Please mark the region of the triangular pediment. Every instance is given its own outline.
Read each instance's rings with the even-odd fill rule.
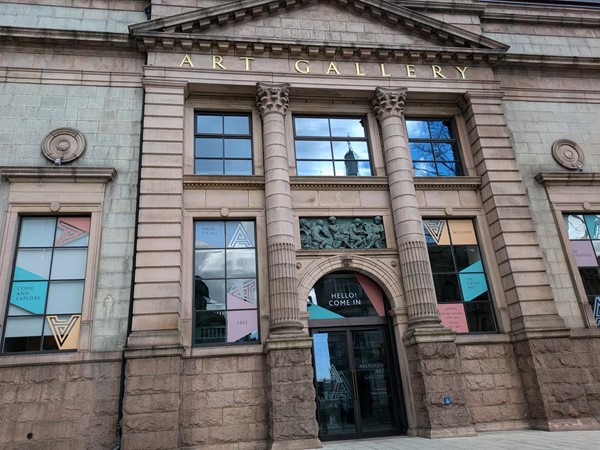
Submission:
[[[180,48],[188,52],[196,48],[206,51],[216,46],[221,52],[230,50],[259,53],[270,51],[274,55],[288,52],[295,57],[304,54],[312,56],[322,53],[329,57],[336,55],[346,58],[358,57],[363,58],[372,56],[383,60],[388,58],[401,59],[496,61],[502,57],[508,48],[503,44],[480,35],[402,7],[380,0],[241,0],[130,26],[130,32],[143,50]]]

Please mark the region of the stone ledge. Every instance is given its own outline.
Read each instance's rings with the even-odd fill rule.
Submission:
[[[0,173],[7,181],[13,183],[47,182],[52,183],[66,182],[83,183],[105,183],[112,180],[117,173],[115,168],[111,167],[89,167],[67,166],[40,166],[36,167],[24,166],[1,166]]]
[[[535,176],[535,180],[540,184],[545,186],[552,185],[570,186],[575,185],[582,185],[586,186],[595,185],[595,186],[600,185],[600,172],[541,172]]]
[[[224,189],[247,189],[264,190],[264,177],[255,175],[245,176],[223,175],[210,176],[198,175],[184,175],[183,180],[184,189],[213,189],[217,190]]]
[[[470,345],[477,344],[479,345],[503,343],[511,343],[511,337],[506,334],[494,333],[496,334],[457,334],[456,339],[456,345]]]
[[[249,345],[226,345],[206,347],[198,347],[186,348],[184,354],[184,358],[195,359],[203,358],[224,357],[247,356],[259,355],[263,355],[263,345],[259,344],[251,344]]]
[[[4,354],[0,357],[0,368],[41,365],[45,366],[49,365],[72,364],[94,363],[101,362],[111,362],[120,361],[123,356],[123,352],[119,351],[111,352],[55,352],[43,353],[37,352],[33,354],[20,354],[18,355]]]

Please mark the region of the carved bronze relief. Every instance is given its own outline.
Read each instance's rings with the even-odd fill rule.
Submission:
[[[340,217],[330,216],[328,217],[302,217],[299,221],[300,227],[301,249],[377,249],[386,248],[385,235],[382,216],[368,217]]]

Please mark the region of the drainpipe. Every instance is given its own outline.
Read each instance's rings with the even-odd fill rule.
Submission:
[[[135,218],[133,244],[132,270],[130,292],[130,298],[126,336],[125,347],[132,328],[135,277],[135,271],[137,255],[137,243],[140,208],[140,196],[143,138],[145,99],[145,91],[143,88],[142,93],[141,115],[140,124],[139,155],[138,156],[138,176],[137,183],[136,204],[135,208],[136,214]],[[125,391],[126,365],[125,352],[125,348],[122,353],[121,367],[119,397],[116,433],[116,445],[113,450],[121,450],[122,430],[123,406]],[[146,65],[147,63],[147,53],[146,55]]]

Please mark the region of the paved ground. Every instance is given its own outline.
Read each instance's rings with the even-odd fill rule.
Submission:
[[[433,440],[415,437],[400,437],[363,440],[328,442],[324,443],[324,449],[329,450],[392,450],[396,449],[409,450],[453,450],[470,449],[486,450],[490,449],[515,450],[548,449],[571,450],[587,450],[600,449],[600,431],[585,431],[555,432],[529,431],[515,431],[479,433],[477,437],[437,439]]]

